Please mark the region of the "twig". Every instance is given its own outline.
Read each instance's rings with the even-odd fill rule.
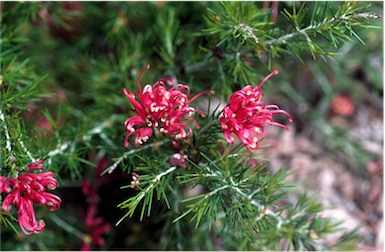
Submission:
[[[169,141],[167,139],[162,141],[149,144],[147,145],[138,149],[134,149],[126,152],[113,164],[101,173],[101,175],[103,175],[108,172],[110,174],[114,171],[119,164],[130,155],[134,154],[147,149],[152,148],[156,146],[160,146],[163,145]]]
[[[12,152],[11,141],[10,142],[10,137],[7,125],[6,124],[5,118],[3,113],[1,109],[0,110],[0,120],[3,121],[3,127],[5,131],[6,141],[6,149],[10,152]]]
[[[256,44],[259,44],[259,40],[254,33],[254,29],[251,27],[245,24],[242,23],[234,27],[237,29],[239,29],[243,32],[246,33],[249,37],[253,38]]]
[[[84,236],[82,232],[77,229],[66,222],[61,218],[57,215],[53,213],[52,213],[48,216],[50,217],[52,221],[54,221],[57,225],[65,230],[70,233],[73,234],[81,240],[83,240],[83,236]]]
[[[272,217],[277,220],[277,226],[278,230],[282,225],[282,224],[286,224],[290,221],[283,218],[259,203],[254,199],[252,199],[252,196],[257,192],[253,192],[252,195],[248,195],[242,191],[239,187],[238,183],[235,183],[231,176],[229,180],[230,184],[219,188],[224,189],[224,187],[233,189],[237,194],[246,200],[247,200],[261,212],[261,214],[260,215],[256,217],[256,221],[260,220],[261,219],[266,215],[268,215]],[[205,167],[209,172],[208,176],[219,177],[223,176],[224,175],[217,171],[212,171],[208,165],[205,165]],[[228,181],[223,179],[222,182],[227,185]]]
[[[259,220],[263,218],[263,216],[268,215],[272,217],[277,220],[277,227],[278,229],[284,224],[288,223],[290,221],[283,218],[272,211],[263,206],[258,202],[250,197],[245,193],[241,190],[239,189],[238,185],[234,182],[232,178],[230,177],[231,188],[235,190],[237,194],[244,198],[245,199],[249,200],[252,205],[258,208],[258,209],[261,213],[262,214],[255,219],[258,220]]]
[[[205,198],[206,199],[210,197],[218,192],[230,187],[229,185],[225,185],[223,186],[218,188],[205,195],[204,199]]]
[[[185,73],[190,74],[199,71],[203,71],[207,69],[209,67],[215,63],[215,60],[213,59],[209,59],[204,61],[198,62],[194,64],[186,66],[184,68]]]
[[[153,179],[151,181],[144,191],[142,191],[136,196],[134,201],[133,202],[134,205],[138,205],[139,203],[149,191],[153,189],[158,182],[159,182],[162,177],[176,170],[177,168],[176,166],[172,166],[167,170],[159,174]],[[128,215],[129,214],[127,214],[119,220],[116,224],[117,227]],[[124,202],[119,204],[118,207],[124,206],[130,199]]]
[[[88,131],[87,132],[85,135],[80,138],[81,139],[84,141],[89,141],[93,134],[94,135],[99,134],[107,127],[111,126],[111,123],[118,118],[116,115],[113,115],[107,120],[103,122],[96,127],[95,127]],[[49,164],[51,162],[51,158],[56,155],[61,154],[71,145],[71,141],[69,141],[67,142],[62,144],[57,148],[53,150],[50,151],[47,155]]]
[[[31,159],[32,163],[36,162],[36,159],[34,158],[33,157],[26,147],[25,146],[22,140],[19,139],[19,142],[21,146],[24,150],[30,159]],[[23,135],[20,135],[20,139],[22,136]]]
[[[111,123],[117,119],[118,117],[116,115],[112,115],[109,119],[105,121],[98,126],[88,131],[83,137],[83,139],[87,141],[88,140],[90,139],[92,135],[100,134],[105,128],[111,126]]]
[[[65,143],[59,146],[58,148],[51,151],[46,155],[49,157],[48,161],[49,165],[51,162],[51,158],[56,155],[63,153],[63,151],[67,149],[69,145],[69,142]]]
[[[283,36],[278,38],[265,41],[265,46],[270,46],[276,44],[285,44],[287,40],[299,35],[303,35],[307,32],[309,31],[318,29],[323,26],[327,26],[339,21],[345,22],[349,20],[351,18],[367,18],[378,19],[379,17],[378,15],[369,13],[358,13],[360,14],[343,15],[339,17],[334,17],[326,21],[324,21],[320,23],[308,26],[302,29],[297,28],[295,32],[287,34]],[[309,41],[309,39],[307,36],[307,41]]]

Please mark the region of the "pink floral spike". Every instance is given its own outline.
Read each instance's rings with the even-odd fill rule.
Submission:
[[[35,234],[39,234],[44,231],[45,223],[43,220],[36,221],[35,212],[33,206],[33,202],[30,200],[24,197],[22,197],[20,203],[18,211],[18,218],[19,224],[23,232],[28,235]]]
[[[273,121],[274,116],[279,113],[285,114],[288,118],[290,122],[292,122],[292,118],[286,111],[282,110],[276,105],[266,105],[261,99],[264,94],[260,91],[265,81],[273,75],[279,74],[278,73],[277,69],[263,79],[261,83],[256,88],[249,85],[233,93],[230,98],[229,104],[224,108],[223,113],[220,119],[222,130],[226,139],[230,144],[234,144],[234,139],[231,135],[231,132],[235,134],[249,151],[254,152],[258,147],[258,143],[264,130],[264,125],[274,125],[290,130],[289,127]]]
[[[33,203],[48,207],[52,211],[60,209],[61,198],[58,196],[48,192],[46,190],[52,190],[56,188],[58,184],[54,177],[54,173],[50,172],[44,172],[39,174],[29,173],[19,174],[17,178],[7,178],[0,175],[0,193],[4,192],[7,194],[2,203],[2,208],[7,211],[11,211],[11,206],[13,205],[17,208],[18,220],[21,229],[26,235],[39,234],[44,231],[45,224],[43,220],[36,221],[35,212],[33,207]],[[34,163],[27,166],[29,171],[43,171],[43,161],[39,160]]]
[[[40,170],[38,171],[43,171],[44,167],[43,169],[43,161],[41,160],[37,160],[35,163],[31,164],[30,163],[27,167],[29,171]]]
[[[136,135],[135,142],[137,145],[141,145],[151,137],[154,127],[162,133],[170,135],[178,139],[188,138],[192,133],[192,128],[185,122],[190,121],[199,129],[199,125],[195,120],[187,117],[191,117],[195,112],[204,117],[203,112],[192,107],[190,105],[194,100],[207,93],[214,94],[214,91],[210,90],[203,91],[190,99],[190,89],[187,85],[177,84],[167,90],[165,82],[174,80],[170,78],[165,78],[155,82],[152,86],[148,84],[142,89],[140,82],[140,78],[144,71],[150,68],[148,64],[140,73],[137,80],[138,92],[130,92],[126,89],[123,90],[129,101],[134,108],[136,115],[130,117],[125,121],[124,126],[128,132],[124,143],[127,148],[130,135]]]

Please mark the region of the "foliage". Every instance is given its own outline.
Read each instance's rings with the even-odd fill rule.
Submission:
[[[346,230],[339,240],[331,244],[327,240],[328,235],[339,231],[339,221],[323,217],[324,205],[312,197],[296,189],[296,185],[286,182],[291,172],[289,167],[272,173],[264,156],[264,146],[252,154],[240,144],[227,145],[218,120],[223,106],[217,104],[217,96],[224,105],[233,92],[248,84],[255,86],[274,68],[281,73],[265,84],[267,98],[282,101],[279,105],[292,114],[295,126],[311,120],[310,127],[319,127],[317,132],[328,139],[327,147],[347,152],[362,163],[366,156],[344,132],[330,126],[323,118],[324,110],[317,111],[314,97],[301,92],[298,79],[310,78],[319,96],[330,102],[335,94],[348,89],[359,96],[359,91],[348,84],[354,76],[348,75],[350,61],[358,62],[368,76],[375,92],[381,92],[382,77],[373,73],[373,66],[360,61],[353,48],[375,57],[381,49],[377,21],[381,3],[371,5],[359,2],[279,2],[280,14],[274,19],[274,9],[264,8],[262,2],[134,2],[2,2],[1,31],[1,176],[15,177],[36,159],[44,159],[47,169],[57,176],[63,204],[61,210],[54,213],[42,210],[36,213],[48,223],[43,234],[27,237],[18,231],[16,211],[0,213],[2,249],[17,250],[78,249],[83,245],[99,246],[89,241],[93,234],[86,226],[88,202],[82,192],[82,183],[89,178],[98,194],[97,215],[116,225],[106,236],[105,249],[122,248],[197,250],[309,250],[353,249],[357,241],[356,230]],[[193,94],[210,89],[215,90],[216,97],[207,98],[206,103],[196,101],[191,105],[205,111],[206,117],[195,116],[199,126],[190,138],[178,140],[157,131],[144,146],[135,146],[132,140],[127,150],[123,145],[126,133],[122,123],[134,113],[122,90],[137,91],[136,80],[140,70],[148,64],[153,67],[143,77],[143,82],[152,83],[164,77],[172,77],[179,83],[188,83]],[[284,107],[284,103],[296,106],[303,104],[316,109],[299,115]],[[169,163],[175,153],[186,155],[185,168]],[[325,76],[332,70],[336,85]],[[312,72],[310,77],[304,77],[303,71]],[[134,183],[134,173],[138,175],[138,183]]]

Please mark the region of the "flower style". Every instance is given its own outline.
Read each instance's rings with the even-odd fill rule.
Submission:
[[[260,139],[264,130],[264,125],[275,125],[289,130],[289,127],[273,121],[274,116],[279,113],[285,114],[288,118],[290,122],[292,122],[292,118],[286,111],[282,110],[276,105],[267,105],[260,99],[265,95],[261,92],[261,88],[265,81],[273,75],[279,74],[278,73],[277,69],[263,79],[261,83],[256,88],[249,85],[233,93],[230,98],[229,104],[224,108],[223,113],[220,119],[222,130],[226,139],[230,144],[234,144],[234,139],[231,135],[231,132],[235,134],[249,151],[254,152],[258,147],[258,142]]]
[[[167,90],[165,82],[174,80],[170,78],[164,78],[154,83],[152,86],[148,84],[142,90],[140,82],[140,78],[144,71],[150,68],[148,64],[140,73],[137,80],[138,92],[130,92],[126,89],[123,91],[134,108],[136,115],[130,117],[125,121],[124,125],[128,132],[124,143],[127,148],[129,136],[136,134],[135,141],[136,145],[141,145],[149,139],[153,132],[153,127],[157,128],[161,132],[173,136],[178,139],[183,139],[189,137],[192,133],[192,128],[185,122],[190,121],[199,129],[198,123],[193,119],[184,117],[187,116],[191,117],[194,113],[198,113],[203,117],[205,116],[202,111],[195,109],[189,105],[199,97],[207,93],[215,94],[213,90],[206,90],[189,99],[190,93],[190,89],[187,85],[177,84]]]
[[[53,190],[59,185],[54,178],[54,173],[50,172],[44,172],[39,174],[29,173],[19,174],[17,178],[7,178],[0,175],[0,193],[7,193],[7,195],[3,201],[2,208],[7,211],[11,211],[11,205],[17,206],[18,220],[21,229],[25,234],[30,235],[34,233],[39,235],[44,229],[46,223],[42,220],[36,221],[35,212],[33,207],[33,203],[46,206],[52,211],[58,210],[60,207],[61,201],[60,197],[46,191],[46,189]],[[36,162],[27,166],[29,172],[36,171],[43,171],[43,161],[37,160]]]

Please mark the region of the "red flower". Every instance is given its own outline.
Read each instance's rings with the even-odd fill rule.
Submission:
[[[43,220],[39,220],[37,223],[36,219],[35,214],[33,206],[33,202],[25,197],[22,197],[20,201],[18,212],[18,219],[20,227],[25,234],[30,235],[34,233],[39,234],[44,231],[45,223]]]
[[[41,160],[37,160],[35,163],[31,164],[30,163],[27,167],[29,171],[32,171],[37,170],[42,171],[44,170],[43,165],[43,161]]]
[[[169,81],[174,79],[166,78],[162,79],[156,82],[152,86],[148,84],[142,90],[140,82],[140,78],[144,71],[150,68],[148,64],[140,73],[137,81],[138,89],[138,93],[134,92],[130,92],[126,89],[123,91],[134,108],[136,115],[130,117],[125,121],[124,125],[128,133],[125,139],[125,146],[128,147],[128,138],[132,135],[136,134],[135,143],[140,145],[147,141],[153,132],[153,128],[157,128],[161,132],[173,136],[178,139],[188,138],[192,133],[192,128],[185,122],[190,121],[198,128],[200,128],[196,121],[190,118],[184,116],[191,116],[196,112],[204,117],[203,112],[192,107],[190,105],[194,100],[206,93],[215,93],[211,90],[204,91],[189,99],[190,93],[190,89],[187,85],[177,84],[168,90],[164,81]]]
[[[106,223],[102,217],[96,217],[98,198],[97,188],[93,187],[90,183],[86,178],[82,183],[83,194],[87,197],[88,207],[86,215],[85,222],[86,228],[88,233],[84,235],[83,239],[83,243],[81,249],[83,251],[87,251],[91,250],[91,245],[99,246],[100,247],[105,247],[106,243],[102,235],[112,230],[112,226],[110,223]]]
[[[86,229],[89,231],[90,235],[86,235],[87,239],[84,239],[84,242],[81,248],[82,251],[88,251],[91,249],[91,245],[100,246],[98,247],[103,247],[107,244],[102,236],[102,235],[112,230],[112,225],[109,223],[105,223],[103,218],[101,217],[95,217],[96,215],[96,202],[92,202],[89,206],[87,211],[86,218]]]
[[[347,117],[352,115],[354,111],[354,103],[351,97],[346,95],[339,95],[334,97],[331,103],[331,107],[332,111],[339,115]]]
[[[231,135],[232,132],[237,136],[249,151],[254,152],[258,147],[258,143],[264,130],[264,125],[275,125],[289,130],[289,127],[273,121],[274,116],[279,113],[283,113],[288,117],[290,122],[292,121],[291,116],[286,111],[282,110],[276,105],[266,105],[261,99],[264,94],[260,91],[262,86],[267,79],[273,75],[278,74],[278,71],[275,70],[266,77],[263,80],[256,88],[249,85],[240,90],[233,93],[230,98],[229,104],[224,108],[223,113],[220,119],[221,126],[226,139],[230,144],[234,144],[234,139]]]
[[[25,234],[29,235],[34,233],[39,234],[44,230],[45,224],[43,220],[36,221],[33,203],[49,207],[52,211],[60,209],[61,200],[60,197],[46,191],[46,189],[52,190],[56,188],[58,184],[54,177],[54,173],[50,172],[44,172],[39,174],[31,173],[19,174],[17,178],[8,178],[0,176],[0,193],[4,192],[8,194],[3,201],[2,208],[7,211],[11,211],[11,205],[17,206],[18,212],[18,220],[20,227]],[[39,160],[34,163],[27,166],[29,171],[35,171],[33,170],[43,171],[43,161]]]

